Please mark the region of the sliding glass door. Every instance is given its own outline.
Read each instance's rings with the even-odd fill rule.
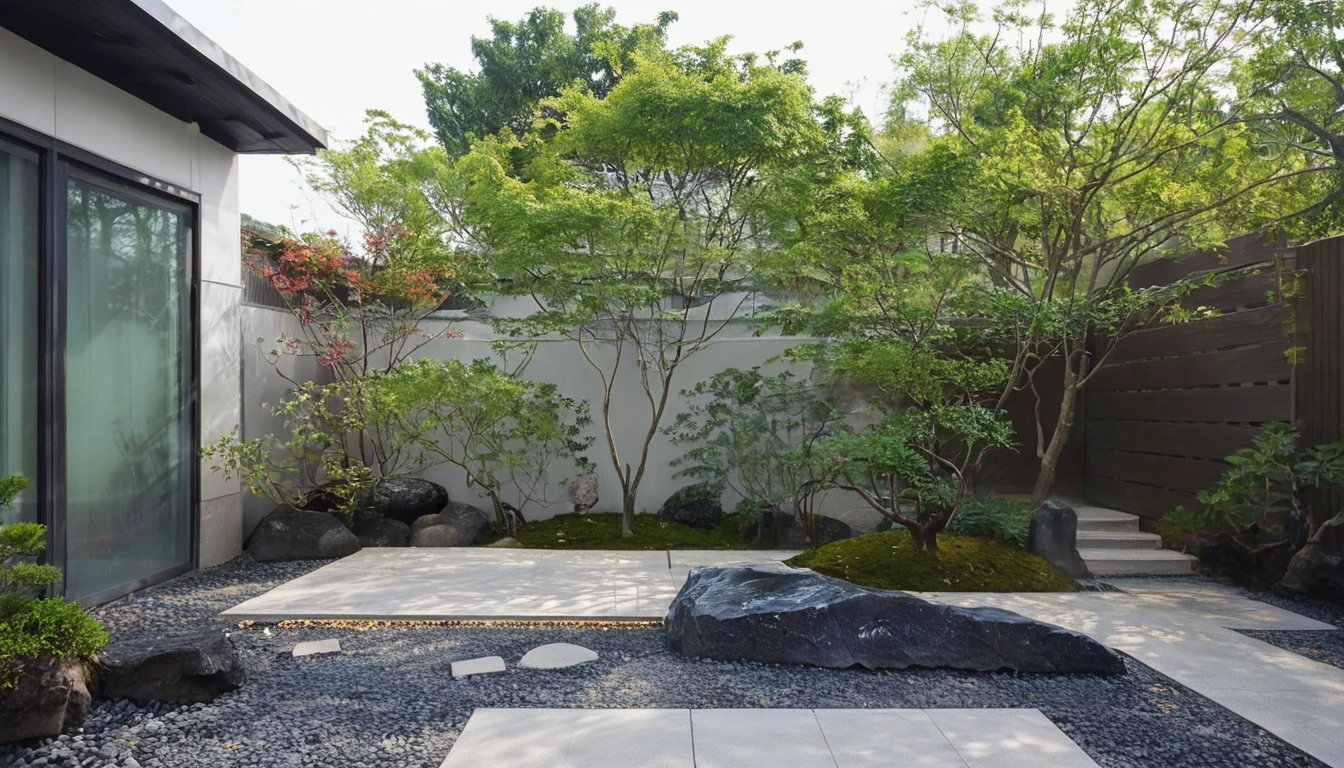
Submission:
[[[192,373],[189,274],[192,239],[192,209],[71,168],[66,186],[65,267],[65,522],[66,596],[78,599],[103,594],[190,565],[192,536]]]
[[[38,275],[40,251],[40,207],[38,155],[0,140],[0,476],[19,473],[34,481],[38,472]],[[31,486],[16,499],[13,510],[0,510],[0,523],[37,520],[37,489]]]

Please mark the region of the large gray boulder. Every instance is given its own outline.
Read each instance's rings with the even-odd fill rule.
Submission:
[[[196,703],[211,701],[220,694],[237,689],[245,679],[244,668],[237,652],[229,638],[220,630],[212,629],[173,635],[146,634],[130,636],[114,636],[104,650],[102,662],[103,670],[99,693],[102,698],[131,700],[140,703],[155,701]]]
[[[438,513],[450,502],[446,489],[436,483],[416,478],[390,478],[379,481],[375,487],[376,492],[387,498],[387,504],[383,515],[410,525],[417,519],[426,515]]]
[[[1028,551],[1041,556],[1070,578],[1077,579],[1090,578],[1090,572],[1077,550],[1077,516],[1075,511],[1065,503],[1055,498],[1048,498],[1030,520],[1027,544]]]
[[[740,529],[743,541],[769,544],[777,547],[802,548],[807,546],[818,547],[855,536],[854,530],[845,522],[821,515],[815,516],[813,522],[813,541],[808,542],[806,529],[789,514],[774,515],[768,511],[762,511],[755,520],[747,523]]]
[[[361,547],[359,539],[334,516],[327,513],[298,510],[282,506],[263,518],[254,531],[248,543],[247,552],[254,560],[261,562],[276,561],[341,558],[357,552]]]
[[[358,535],[361,547],[366,548],[395,547],[404,547],[408,545],[411,533],[409,525],[390,518],[381,518],[377,523],[366,528],[364,532]]]
[[[21,661],[17,687],[0,691],[0,744],[27,739],[52,737],[81,726],[87,717],[91,706],[91,698],[86,681],[86,665],[82,659],[55,659],[49,655],[34,659]]]
[[[599,500],[599,477],[594,473],[590,472],[570,479],[567,485],[567,497],[572,505],[572,511],[576,513],[587,511],[596,505]]]
[[[423,516],[414,521],[410,529],[410,547],[457,547],[470,545],[485,529],[489,524],[490,518],[484,511],[470,505],[458,502],[450,502],[440,513]]]
[[[981,671],[1006,669],[1027,672],[1073,672],[1117,674],[1125,670],[1120,656],[1084,635],[996,608],[961,608],[937,604],[906,593],[863,587],[812,572],[779,565],[694,568],[670,608],[665,621],[669,648],[685,655],[714,659],[815,665],[832,669],[858,665],[869,668],[942,667]]]
[[[329,513],[337,517],[359,537],[377,528],[388,510],[389,498],[374,488],[365,489],[356,494],[350,509],[346,508],[344,501],[331,485],[323,485],[306,494],[301,506],[303,510]]]
[[[723,511],[718,492],[705,486],[697,484],[684,487],[670,496],[658,510],[657,517],[662,520],[676,522],[701,529],[712,530],[718,526],[722,519]]]

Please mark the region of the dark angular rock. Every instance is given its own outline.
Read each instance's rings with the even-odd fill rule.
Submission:
[[[1090,577],[1090,572],[1077,550],[1077,514],[1071,507],[1054,497],[1046,500],[1034,514],[1030,522],[1027,545],[1029,551],[1044,558],[1070,578],[1081,579]]]
[[[91,697],[87,687],[87,673],[85,661],[78,659],[56,659],[49,656],[44,656],[37,659],[22,661],[17,688],[0,691],[0,744],[32,738],[52,737],[81,726],[87,717],[91,706]]]
[[[742,529],[742,536],[745,541],[751,542],[760,541],[780,547],[800,548],[808,545],[805,529],[790,515],[775,515],[765,512],[755,521],[745,524]],[[818,515],[814,517],[812,547],[818,547],[854,536],[854,531],[848,524],[830,517]]]
[[[723,511],[718,492],[699,484],[684,487],[676,492],[666,500],[657,513],[658,518],[708,530],[716,528],[722,519]]]
[[[458,502],[450,502],[441,513],[419,517],[410,528],[410,546],[419,547],[457,547],[470,545],[489,524],[490,518],[485,512],[473,506]]]
[[[996,608],[962,608],[936,604],[910,594],[858,586],[806,570],[771,565],[763,566],[694,568],[670,608],[665,621],[669,648],[685,655],[715,659],[815,665],[834,669],[860,665],[868,668],[943,667],[981,671],[1007,669],[1026,672],[1074,672],[1116,674],[1124,672],[1122,657],[1084,635]]]
[[[1321,524],[1313,538],[1307,541],[1304,547],[1293,556],[1278,586],[1297,593],[1312,594],[1338,602],[1344,602],[1344,516],[1337,516]]]
[[[399,521],[388,518],[381,518],[377,524],[358,537],[362,548],[381,547],[403,547],[408,545],[411,533],[409,526]]]
[[[385,515],[409,525],[422,516],[437,513],[449,504],[449,498],[445,488],[432,482],[416,478],[391,478],[380,480],[376,486],[376,490],[388,499]]]
[[[360,540],[332,514],[297,510],[283,505],[263,518],[252,534],[247,546],[247,553],[255,560],[261,562],[274,561],[341,558],[360,550]]]
[[[218,629],[172,635],[147,634],[127,637],[114,637],[104,650],[103,673],[99,689],[99,697],[109,699],[128,699],[138,703],[160,701],[193,703],[210,701],[223,693],[237,689],[243,683],[245,675],[241,660],[230,639]]]
[[[300,508],[307,511],[325,512],[335,516],[359,537],[376,531],[380,526],[381,521],[388,510],[389,498],[375,487],[361,491],[355,496],[353,508],[348,511],[344,508],[342,499],[333,491],[332,486],[320,486],[307,494]]]

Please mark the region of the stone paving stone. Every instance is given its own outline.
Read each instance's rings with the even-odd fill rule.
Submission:
[[[506,671],[505,661],[499,656],[491,656],[451,662],[451,674],[454,679],[475,675],[493,673],[500,673]]]
[[[815,714],[810,710],[752,709],[707,709],[691,711],[691,721],[693,730],[696,768],[837,768]]]
[[[926,711],[919,709],[885,709],[863,710],[841,709],[816,709],[815,714],[834,758],[837,768],[966,768],[966,764]]]
[[[597,660],[599,656],[596,652],[582,646],[566,643],[553,643],[540,646],[529,651],[521,659],[520,666],[527,668],[540,669],[557,669],[575,666]]]
[[[302,657],[321,654],[338,653],[342,650],[338,639],[327,640],[302,642],[295,645],[292,652],[293,657]]]
[[[925,711],[970,768],[1098,768],[1097,764],[1075,743],[1037,709],[931,709]]]
[[[682,709],[587,710],[568,709],[478,709],[474,713],[441,768],[695,768],[689,711]]]

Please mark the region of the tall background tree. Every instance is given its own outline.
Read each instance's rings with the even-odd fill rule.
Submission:
[[[472,138],[485,138],[506,129],[521,137],[532,125],[542,100],[556,96],[565,88],[576,84],[599,98],[606,96],[633,64],[636,51],[662,49],[668,26],[678,19],[676,12],[660,12],[655,22],[625,27],[615,23],[615,10],[588,3],[573,10],[574,32],[567,31],[564,12],[539,6],[517,22],[491,18],[491,37],[472,37],[472,53],[478,65],[477,72],[466,72],[439,64],[429,64],[416,72],[423,89],[429,121],[442,145],[455,156],[469,152]]]
[[[1176,300],[1190,284],[1131,291],[1125,279],[1134,266],[1169,253],[1216,246],[1227,237],[1283,221],[1311,204],[1321,166],[1298,152],[1262,152],[1228,74],[1247,56],[1246,44],[1262,22],[1251,5],[1211,0],[1146,1],[1080,0],[1057,27],[1042,7],[1033,17],[1020,2],[1001,6],[988,24],[970,2],[947,7],[952,33],[934,38],[917,29],[898,65],[894,128],[916,121],[932,137],[950,144],[974,163],[963,192],[934,233],[980,261],[1004,342],[1016,348],[1011,380],[1035,392],[1038,376],[1058,375],[1063,396],[1055,425],[1038,422],[1034,443],[1041,467],[1031,496],[1039,504],[1051,490],[1084,387],[1124,335],[1159,318],[1182,319]]]

